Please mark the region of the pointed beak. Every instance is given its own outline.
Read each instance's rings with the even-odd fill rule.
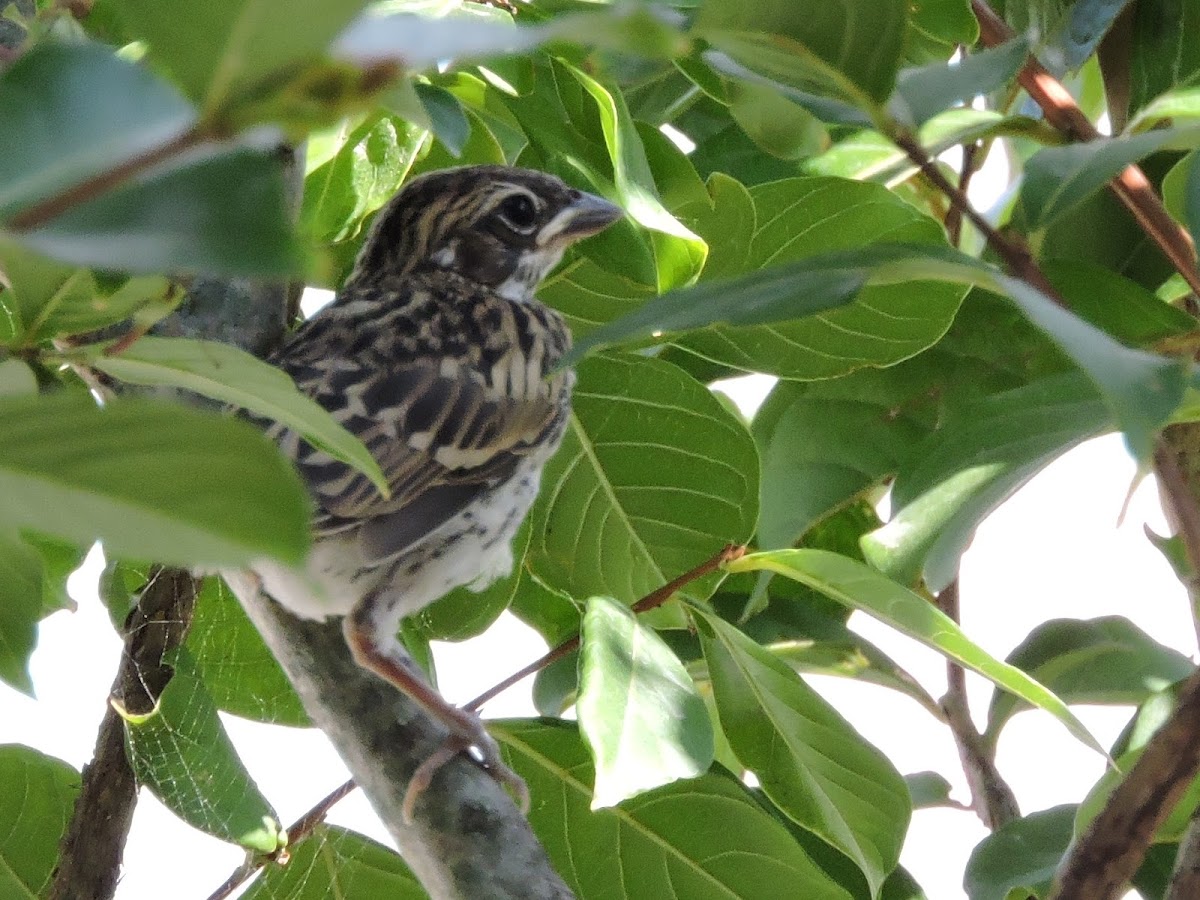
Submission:
[[[578,196],[543,228],[537,239],[538,246],[544,246],[553,242],[564,246],[598,233],[614,223],[624,215],[624,209],[596,195],[578,191]]]

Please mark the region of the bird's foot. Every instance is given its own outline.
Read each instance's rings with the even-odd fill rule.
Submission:
[[[439,748],[419,766],[410,781],[404,797],[402,810],[406,823],[412,824],[416,802],[440,769],[457,755],[464,752],[495,780],[512,794],[523,814],[527,814],[530,807],[530,795],[524,780],[503,761],[498,743],[487,731],[481,719],[473,711],[447,706],[437,712],[451,732]]]

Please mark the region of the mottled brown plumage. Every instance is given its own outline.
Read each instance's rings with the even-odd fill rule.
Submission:
[[[552,371],[570,344],[563,319],[535,299],[532,292],[570,244],[606,227],[620,216],[620,208],[541,173],[495,165],[434,172],[414,180],[380,212],[350,277],[332,304],[299,328],[272,360],[371,449],[388,481],[392,494],[385,499],[363,475],[308,444],[281,425],[268,430],[304,475],[314,500],[314,545],[303,572],[264,563],[254,568],[265,592],[287,609],[309,618],[344,615],[347,640],[358,661],[419,701],[450,728],[453,748],[476,747],[489,771],[523,793],[523,783],[501,763],[497,747],[474,715],[451,707],[422,680],[395,638],[399,622],[461,584],[479,589],[512,570],[511,540],[535,497],[542,467],[557,447],[566,424],[572,374]],[[414,778],[410,802],[445,759],[442,754]]]

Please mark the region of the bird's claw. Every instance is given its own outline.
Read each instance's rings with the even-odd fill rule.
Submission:
[[[481,719],[475,713],[456,708],[453,722],[448,722],[451,732],[442,744],[417,768],[406,790],[402,808],[405,823],[412,824],[416,801],[428,787],[439,770],[454,757],[474,747],[479,757],[467,752],[468,757],[482,767],[491,777],[512,794],[523,814],[528,814],[530,807],[530,794],[525,781],[503,761],[498,743],[487,731]]]

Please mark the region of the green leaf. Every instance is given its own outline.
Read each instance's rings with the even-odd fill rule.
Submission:
[[[841,82],[847,83],[866,101],[883,102],[891,92],[899,64],[906,25],[906,10],[904,0],[850,0],[842,4],[808,6],[801,15],[788,0],[760,0],[744,3],[705,3],[696,25],[700,35],[748,67],[773,77],[783,75],[785,83],[837,97],[853,96]],[[762,52],[753,52],[756,45]]]
[[[25,746],[4,744],[0,749],[0,782],[6,787],[0,799],[0,895],[13,898],[32,898],[46,896],[58,861],[58,847],[72,814],[80,786],[80,774],[65,763]]]
[[[148,44],[149,60],[168,73],[210,117],[244,95],[253,95],[270,81],[321,54],[368,2],[364,0],[295,0],[284,5],[264,0],[215,0],[187,10],[187,27],[180,27],[180,6],[151,0],[113,0],[123,23],[132,35]]]
[[[195,666],[197,676],[215,705],[220,709],[251,720],[281,725],[305,726],[311,723],[290,682],[231,592],[219,577],[206,578],[196,598],[192,624],[185,645]]]
[[[1058,866],[1072,839],[1072,828],[1076,805],[1063,805],[1031,814],[1005,824],[983,840],[971,854],[964,876],[964,887],[970,900],[1008,900],[1015,895],[1024,898],[1031,894],[1038,897],[1046,896]]]
[[[927,242],[934,251],[945,243],[941,226],[880,186],[826,178],[795,178],[745,189],[728,178],[710,180],[714,206],[692,206],[678,211],[714,249],[702,284],[652,300],[627,317],[584,336],[573,353],[581,355],[591,347],[630,337],[669,339],[686,331],[705,328],[678,340],[681,345],[703,357],[739,368],[793,378],[828,378],[870,365],[890,365],[927,348],[945,333],[964,293],[960,287],[929,284],[914,273],[908,281],[863,289],[872,276],[872,263],[862,255],[863,244],[881,240]],[[708,327],[716,323],[743,327]]]
[[[894,114],[910,125],[921,125],[952,106],[972,100],[975,96],[993,91],[1010,81],[1021,68],[1029,55],[1029,44],[1023,37],[1017,37],[1000,46],[974,53],[954,65],[936,64],[901,72],[891,105]]]
[[[792,546],[813,524],[896,471],[909,461],[936,424],[937,396],[948,360],[934,353],[925,353],[886,370],[866,369],[840,378],[813,382],[780,382],[770,393],[755,418],[752,429],[762,460],[758,545],[762,550]]]
[[[37,642],[37,622],[41,617],[43,606],[43,563],[39,554],[16,534],[0,527],[0,630],[0,680],[29,696],[33,696],[33,687],[28,670],[28,662]]]
[[[663,784],[705,773],[713,761],[713,733],[705,705],[683,664],[650,626],[642,625],[629,609],[608,598],[594,597],[588,601],[581,634],[580,687],[576,705],[580,729],[596,764],[596,780],[591,809],[611,806]]]
[[[181,292],[165,278],[158,276],[131,277],[117,288],[101,288],[89,270],[56,262],[10,241],[0,240],[0,266],[11,285],[0,297],[0,302],[15,318],[14,343],[30,345],[45,339],[87,332],[126,320],[142,309],[173,305]]]
[[[279,276],[297,273],[302,259],[292,232],[279,156],[247,149],[220,150],[200,159],[191,158],[168,169],[157,169],[86,202],[75,205],[35,229],[14,234],[11,238],[41,253],[78,265],[133,272],[201,272],[211,275]]]
[[[849,607],[863,611],[988,679],[1001,688],[1050,713],[1084,744],[1104,755],[1104,749],[1056,695],[1022,671],[989,655],[968,638],[958,625],[928,601],[860,562],[824,550],[801,549],[752,554],[727,564],[725,568],[731,573],[767,570],[794,579]]]
[[[653,232],[658,275],[658,287],[661,291],[691,282],[703,266],[708,251],[704,241],[690,231],[662,205],[639,136],[619,91],[610,90],[580,70],[563,64],[595,102],[612,168],[618,201],[632,219]]]
[[[942,775],[933,771],[924,771],[904,776],[905,782],[911,796],[914,809],[941,807],[954,807],[958,806],[950,799],[951,784]]]
[[[489,729],[502,745],[506,761],[524,778],[537,801],[528,818],[556,869],[577,896],[635,900],[652,897],[675,897],[752,900],[775,896],[781,885],[805,900],[850,900],[850,893],[830,880],[781,824],[750,795],[746,788],[728,775],[711,774],[667,785],[610,808],[589,812],[593,776],[589,756],[575,725],[566,722],[513,720],[489,722]],[[612,852],[619,846],[621,865],[614,871]]]
[[[319,241],[328,242],[340,241],[358,232],[365,217],[379,208],[396,193],[412,165],[426,137],[424,129],[388,115],[372,116],[352,130],[338,135],[339,146],[331,157],[310,171],[306,178],[300,223]]]
[[[1169,145],[1186,148],[1195,146],[1200,139],[1200,129],[1193,125],[1158,130],[1143,134],[1111,138],[1100,138],[1087,142],[1044,148],[1027,161],[1021,189],[1021,200],[1028,228],[1034,231],[1042,230],[1085,200],[1128,166]]]
[[[428,117],[435,135],[453,157],[460,157],[470,135],[472,125],[459,100],[447,90],[439,86],[420,82],[416,82],[413,86]]]
[[[910,465],[901,469],[893,489],[893,514],[888,524],[863,538],[862,549],[869,562],[898,581],[912,583],[922,576],[931,590],[939,591],[957,576],[959,561],[979,523],[1022,484],[1072,446],[1100,432],[1109,424],[1109,413],[1090,382],[1076,372],[1035,380],[1022,387],[985,398],[957,409],[938,431],[911,449]]]
[[[969,0],[915,0],[909,4],[909,24],[910,34],[919,34],[924,40],[951,47],[961,44],[973,45],[978,38],[979,30],[978,22],[972,12]],[[947,51],[943,58],[950,56]]]
[[[61,541],[31,532],[27,532],[21,535],[23,541],[34,549],[40,556],[43,569],[41,617],[45,617],[60,610],[76,611],[77,604],[68,591],[67,580],[83,563],[90,548],[86,545],[82,545]]]
[[[296,473],[264,436],[245,423],[160,402],[133,399],[119,400],[99,409],[88,396],[65,394],[0,399],[0,418],[6,425],[0,433],[0,521],[85,544],[99,538],[113,555],[187,565],[241,565],[265,556],[297,563],[308,546],[309,499]]]
[[[701,635],[722,727],[740,761],[756,775],[768,797],[796,822],[847,855],[860,867],[874,895],[895,866],[910,816],[910,798],[901,776],[880,752],[865,742],[841,716],[781,662],[743,633],[716,616],[702,615]]]
[[[141,67],[115,57],[108,48],[88,43],[70,45],[43,41],[22,54],[0,74],[0,120],[6,125],[0,133],[0,159],[4,159],[4,177],[0,185],[0,220],[7,219],[26,208],[155,149],[182,135],[195,121],[195,111],[174,90]]]
[[[757,456],[747,429],[703,386],[669,363],[637,356],[611,355],[590,359],[579,367],[571,418],[562,447],[546,467],[534,512],[530,565],[536,577],[574,597],[607,594],[628,605],[714,554],[726,543],[748,541],[755,527],[758,474]],[[698,600],[712,592],[715,582],[710,578],[691,583],[683,593]]]
[[[1129,66],[1130,76],[1130,111],[1138,110],[1160,95],[1172,88],[1195,85],[1197,75],[1200,71],[1200,45],[1190,38],[1200,30],[1200,4],[1194,0],[1177,0],[1170,4],[1138,4],[1133,13]]]
[[[773,156],[786,160],[798,160],[817,155],[829,145],[829,136],[821,122],[806,110],[768,87],[758,84],[730,81],[729,88],[730,114],[760,148]]]
[[[1127,619],[1114,616],[1088,620],[1055,619],[1042,623],[1009,655],[1007,662],[1027,672],[1069,703],[1139,705],[1151,695],[1190,675],[1195,667],[1184,655],[1160,644]],[[984,738],[993,748],[1006,721],[1024,705],[1011,694],[997,692],[992,698]]]
[[[242,896],[243,900],[323,900],[330,897],[353,898],[387,898],[391,900],[427,900],[428,894],[397,853],[365,836],[337,826],[321,823],[303,841],[289,849],[287,865],[269,864],[263,873]]]
[[[89,366],[127,383],[155,387],[181,387],[207,397],[237,406],[283,425],[300,435],[313,446],[367,475],[383,494],[387,494],[388,486],[377,462],[364,445],[335,420],[333,416],[313,400],[300,392],[284,372],[231,345],[210,341],[145,336],[117,355],[106,355],[104,346],[94,345],[71,354]]]
[[[152,713],[133,722],[127,715],[125,723],[131,765],[140,785],[147,787],[172,811],[190,825],[213,836],[262,853],[272,853],[286,843],[277,815],[246,771],[217,714],[216,706],[199,678],[189,653],[181,649],[171,661],[174,673]]]

